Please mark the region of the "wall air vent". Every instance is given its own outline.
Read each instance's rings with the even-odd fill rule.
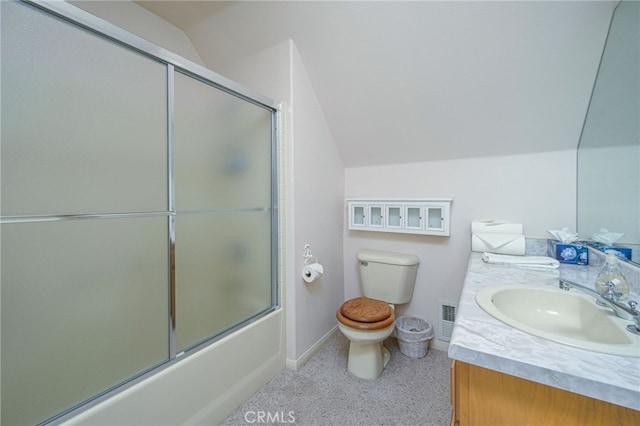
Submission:
[[[457,303],[439,301],[439,340],[450,341],[454,326],[457,307]]]

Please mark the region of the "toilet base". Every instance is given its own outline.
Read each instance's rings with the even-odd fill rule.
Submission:
[[[356,342],[350,341],[348,360],[348,371],[352,374],[360,378],[367,379],[374,379],[379,377],[390,360],[390,353],[388,349],[383,346],[382,342]]]

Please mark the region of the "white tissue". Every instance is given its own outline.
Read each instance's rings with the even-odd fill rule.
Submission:
[[[307,265],[305,265],[302,272],[302,276],[305,282],[310,283],[321,277],[324,271],[322,265],[318,263],[314,263]]]
[[[474,233],[472,236],[472,251],[477,252],[488,252],[513,255],[524,255],[525,253],[526,244],[524,235],[512,234],[486,233]]]
[[[488,252],[515,255],[525,255],[525,238],[523,232],[523,225],[518,223],[512,223],[502,219],[492,219],[490,220],[475,220],[471,222],[472,240],[472,251],[477,252]]]
[[[609,232],[606,228],[602,228],[596,233],[592,234],[591,239],[594,241],[607,245],[612,245],[625,234],[619,233]]]
[[[579,238],[578,234],[574,232],[568,227],[564,227],[560,230],[548,230],[547,232],[551,234],[555,239],[563,243],[568,243],[566,244],[572,243],[580,239]]]

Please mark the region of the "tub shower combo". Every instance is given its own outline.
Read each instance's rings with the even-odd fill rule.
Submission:
[[[277,309],[277,229],[276,160],[278,105],[210,71],[69,5],[11,1],[2,3],[2,62],[1,251],[2,424],[34,424],[63,418],[84,405],[113,394],[129,383],[143,379]]]

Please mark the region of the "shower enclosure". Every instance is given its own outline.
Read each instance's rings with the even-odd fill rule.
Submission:
[[[1,1],[1,266],[1,424],[34,424],[55,420],[128,384],[174,363],[210,343],[277,308],[277,262],[276,129],[278,106],[272,101],[64,3],[47,5]]]

